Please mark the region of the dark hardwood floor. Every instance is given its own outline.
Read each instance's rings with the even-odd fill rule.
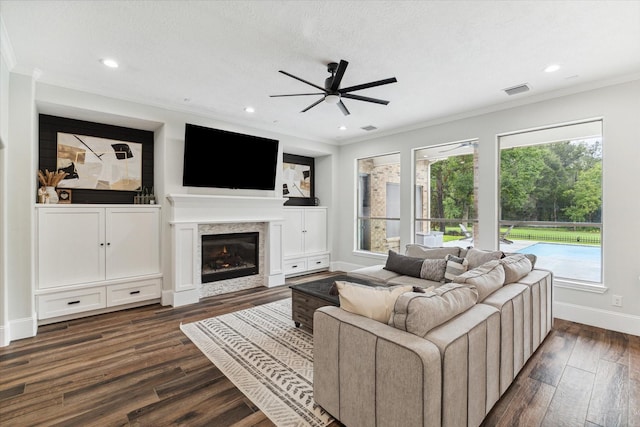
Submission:
[[[274,426],[179,330],[179,325],[289,297],[288,285],[275,288],[259,288],[204,299],[198,304],[176,308],[153,305],[39,327],[37,337],[16,341],[0,349],[0,426],[217,426]],[[553,330],[485,420],[483,426],[640,426],[640,338],[556,319]],[[288,284],[311,280],[313,275],[287,280]]]

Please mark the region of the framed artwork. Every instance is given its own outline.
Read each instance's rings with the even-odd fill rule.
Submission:
[[[58,188],[74,188],[100,190],[135,191],[142,187],[142,143],[116,140],[72,133],[57,132],[57,170],[67,172],[66,177],[58,184]]]
[[[74,190],[72,204],[132,204],[140,189],[154,187],[154,132],[152,131],[62,117],[39,114],[39,149],[38,170],[67,171],[67,177],[59,183],[58,188]]]
[[[283,153],[283,172],[282,176],[283,182],[283,197],[290,199],[284,205],[311,206],[315,204],[314,177],[314,158]]]
[[[72,203],[72,190],[68,189],[65,189],[57,188],[56,191],[59,199],[58,204],[68,204]]]

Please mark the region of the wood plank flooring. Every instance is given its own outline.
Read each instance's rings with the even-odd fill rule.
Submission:
[[[36,337],[16,341],[0,349],[0,426],[9,426],[274,426],[272,422],[247,399],[191,342],[179,329],[179,325],[270,302],[291,296],[288,285],[274,288],[258,288],[204,299],[198,304],[176,308],[154,305],[53,324],[40,327]],[[556,319],[553,330],[485,420],[482,426],[640,426],[640,338]],[[287,280],[287,284],[299,283],[332,274],[321,273]]]

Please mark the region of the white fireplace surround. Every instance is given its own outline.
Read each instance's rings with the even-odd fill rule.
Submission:
[[[198,232],[199,225],[216,224],[265,223],[264,271],[260,271],[264,286],[270,287],[284,284],[283,256],[282,245],[283,205],[287,198],[178,194],[169,194],[167,198],[171,204],[169,222],[171,231],[172,289],[163,291],[162,300],[163,305],[180,306],[198,302],[200,298],[200,236]]]

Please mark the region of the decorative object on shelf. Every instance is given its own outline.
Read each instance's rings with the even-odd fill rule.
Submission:
[[[284,205],[313,206],[315,197],[314,176],[314,158],[283,153],[283,197],[290,199]]]
[[[45,187],[46,192],[45,197],[45,203],[50,204],[57,204],[59,200],[55,187],[51,186],[46,186],[48,187]]]
[[[53,204],[58,203],[58,195],[55,188],[64,178],[68,173],[60,171],[59,172],[55,172],[45,169],[45,171],[39,170],[38,173],[38,179],[41,186],[45,187],[43,203],[49,203]],[[40,190],[38,192],[39,200],[40,202],[42,194]]]
[[[60,187],[71,188],[128,191],[134,191],[142,185],[142,143],[122,141],[91,136],[57,132],[57,168],[68,172],[68,176],[60,183]]]
[[[72,200],[72,190],[68,189],[57,189],[58,201],[59,204],[71,204]]]
[[[156,200],[153,187],[149,193],[146,187],[142,187],[143,188],[138,191],[134,197],[134,204],[155,204]]]

